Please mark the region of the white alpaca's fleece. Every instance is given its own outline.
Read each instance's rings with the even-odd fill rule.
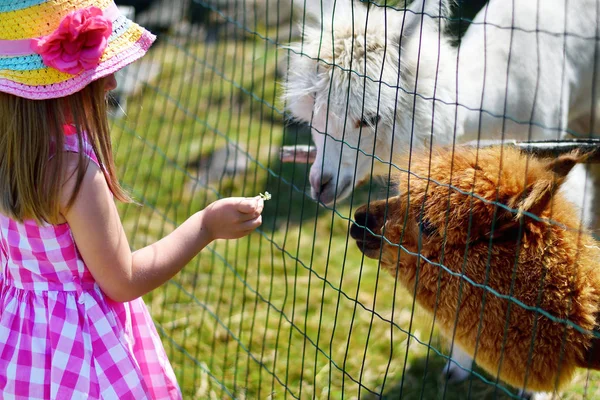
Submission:
[[[310,173],[312,193],[315,198],[329,204],[348,195],[357,184],[373,175],[386,174],[396,156],[417,147],[475,140],[498,139],[536,140],[565,138],[571,131],[586,137],[592,132],[596,121],[592,117],[600,81],[596,76],[599,69],[596,53],[600,54],[600,45],[594,39],[599,22],[596,0],[515,0],[511,2],[492,0],[478,13],[465,34],[459,47],[452,46],[444,31],[449,0],[415,0],[406,11],[348,1],[307,1],[306,11],[308,21],[302,28],[303,40],[290,46],[289,73],[284,82],[284,99],[291,117],[311,123],[317,156]],[[581,169],[572,172],[577,178],[565,186],[572,193],[574,184],[578,186],[576,199],[582,206],[584,180]]]

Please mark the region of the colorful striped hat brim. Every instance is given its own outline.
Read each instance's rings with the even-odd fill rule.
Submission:
[[[122,15],[113,0],[0,0],[0,91],[31,99],[44,99],[64,97],[80,90],[94,80],[110,75],[143,56],[155,40],[155,36],[139,25]]]

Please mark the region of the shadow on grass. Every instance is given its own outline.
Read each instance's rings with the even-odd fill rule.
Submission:
[[[469,399],[484,400],[490,399],[503,400],[517,398],[516,389],[505,386],[501,386],[513,393],[514,397],[508,396],[502,388],[498,388],[481,380],[478,376],[471,375],[471,379],[456,383],[448,382],[442,376],[442,371],[445,364],[445,358],[432,353],[427,357],[418,357],[411,362],[410,367],[401,378],[395,381],[386,383],[386,389],[381,397],[370,394],[361,397],[367,400],[381,399],[390,400],[396,399],[411,400],[430,400],[434,399],[461,400]],[[483,376],[490,382],[496,381],[476,366],[474,371]]]

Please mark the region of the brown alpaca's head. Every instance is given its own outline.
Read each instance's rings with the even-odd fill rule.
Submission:
[[[579,215],[574,205],[566,201],[559,188],[571,168],[586,157],[572,154],[552,159],[537,159],[512,147],[492,147],[481,149],[460,147],[455,150],[438,150],[431,158],[414,156],[409,173],[398,176],[401,195],[359,207],[350,233],[366,256],[380,260],[380,265],[391,272],[409,290],[424,309],[436,314],[435,322],[444,332],[455,332],[453,338],[468,354],[477,354],[477,364],[510,385],[536,390],[552,390],[566,383],[577,365],[586,365],[591,336],[566,327],[560,320],[568,320],[589,332],[595,328],[600,302],[600,273],[596,267],[600,249],[589,233],[579,232]],[[537,307],[553,318],[543,317],[529,308],[513,306],[516,301],[528,307]],[[502,350],[497,344],[504,336],[507,344]],[[525,359],[531,353],[531,364]],[[564,347],[564,353],[555,350]]]
[[[511,147],[491,147],[480,149],[464,147],[453,150],[438,150],[431,159],[414,157],[409,174],[405,173],[398,176],[401,195],[389,199],[372,202],[357,209],[351,235],[366,256],[380,260],[383,267],[392,271],[399,267],[415,266],[418,254],[430,261],[445,264],[451,259],[462,260],[468,247],[470,256],[477,256],[478,249],[489,254],[490,242],[495,250],[502,249],[514,255],[518,248],[534,252],[542,248],[545,229],[554,223],[575,230],[579,228],[578,215],[573,207],[564,200],[558,189],[573,166],[584,158],[574,152],[554,159],[538,159]]]

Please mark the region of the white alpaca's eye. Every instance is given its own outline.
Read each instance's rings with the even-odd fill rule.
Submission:
[[[357,124],[357,128],[362,126],[363,127],[374,127],[379,123],[380,119],[380,115],[373,115],[371,116],[363,116],[363,117]]]

